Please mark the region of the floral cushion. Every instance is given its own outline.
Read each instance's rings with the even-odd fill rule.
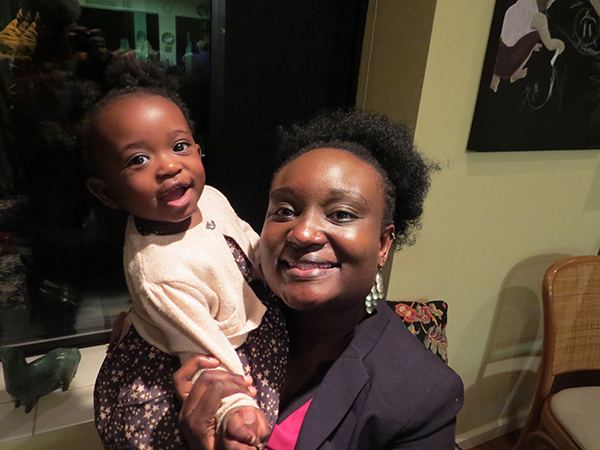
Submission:
[[[447,305],[443,300],[425,302],[411,301],[387,302],[388,306],[398,314],[402,321],[415,336],[430,350],[441,358],[444,362],[448,363],[447,354],[447,339],[446,335],[447,315]]]

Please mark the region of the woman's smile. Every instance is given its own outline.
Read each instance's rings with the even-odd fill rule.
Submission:
[[[281,261],[281,265],[287,276],[300,279],[308,279],[322,278],[333,274],[337,270],[339,269],[339,266],[331,262],[315,259],[302,259],[304,260],[292,261],[285,260]]]

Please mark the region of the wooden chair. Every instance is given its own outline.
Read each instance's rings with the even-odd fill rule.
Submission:
[[[600,256],[578,256],[554,264],[547,271],[543,281],[544,332],[543,351],[537,388],[529,417],[517,443],[515,450],[551,449],[556,450],[587,450],[600,449]]]

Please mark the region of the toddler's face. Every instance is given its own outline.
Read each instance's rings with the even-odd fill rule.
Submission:
[[[150,94],[131,94],[118,99],[105,106],[93,119],[91,134],[91,159],[99,177],[88,180],[88,188],[110,208],[121,207],[146,223],[152,231],[159,232],[173,229],[173,224],[185,223],[187,229],[203,220],[197,205],[205,184],[205,176],[199,145],[194,142],[186,120],[178,106],[166,98]]]

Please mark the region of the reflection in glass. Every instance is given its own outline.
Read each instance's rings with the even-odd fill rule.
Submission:
[[[209,127],[210,37],[210,4],[201,0],[165,0],[159,1],[115,0],[4,0],[0,6],[0,186],[0,345],[19,345],[36,341],[45,342],[29,352],[64,344],[64,337],[79,336],[79,343],[94,343],[104,339],[116,315],[127,308],[128,300],[121,263],[123,217],[93,209],[84,186],[85,176],[78,156],[66,142],[71,138],[76,117],[82,107],[80,98],[73,98],[72,83],[103,78],[102,63],[113,53],[150,62],[164,73],[177,80],[196,126],[196,132],[206,136]]]

